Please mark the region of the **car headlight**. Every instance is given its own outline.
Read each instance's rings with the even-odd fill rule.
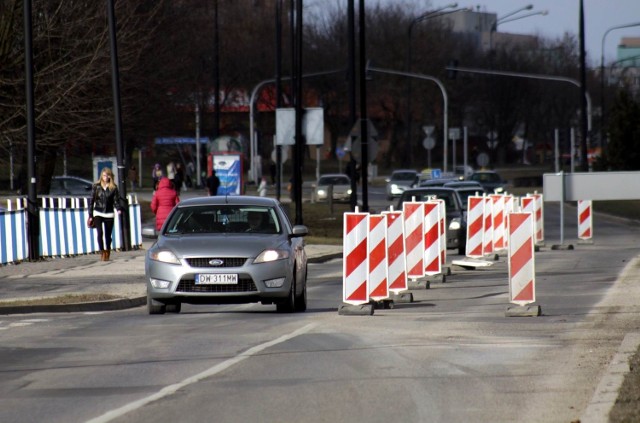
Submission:
[[[494,189],[494,192],[497,194],[503,193],[504,191],[504,187],[498,187]]]
[[[350,189],[348,189],[347,192],[347,194],[351,195],[352,194],[352,190]]]
[[[325,196],[327,195],[324,189],[318,189],[317,191],[317,195],[320,196]]]
[[[453,218],[450,223],[449,225],[449,229],[452,230],[459,230],[461,227],[461,223],[460,218]]]
[[[268,249],[270,250],[265,250],[259,254],[253,262],[255,264],[270,262],[289,258],[289,252],[285,250],[273,249]]]
[[[180,261],[175,255],[175,254],[170,251],[166,250],[157,250],[149,252],[149,258],[152,260],[161,262],[165,263],[181,265]]]

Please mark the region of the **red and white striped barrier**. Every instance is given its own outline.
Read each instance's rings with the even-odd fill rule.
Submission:
[[[544,243],[544,223],[543,214],[544,216],[543,207],[543,195],[536,193],[530,195],[535,199],[534,229],[535,227],[535,241],[538,245]]]
[[[533,214],[526,212],[520,213],[512,213],[508,215],[509,227],[508,234],[509,240],[508,257],[509,279],[509,294],[510,302],[515,304],[524,305],[535,302],[535,271],[534,248],[534,221]]]
[[[388,285],[390,291],[396,294],[408,289],[405,252],[404,248],[403,225],[402,212],[398,211],[387,211],[382,213],[386,218],[386,229],[387,249]]]
[[[466,247],[466,256],[472,258],[482,258],[484,255],[483,251],[484,221],[484,198],[480,196],[468,196],[467,213],[467,224]]]
[[[492,200],[492,214],[493,236],[493,245],[494,251],[499,251],[505,249],[504,233],[505,235],[505,224],[504,213],[505,207],[504,196],[501,194],[493,194],[489,196]]]
[[[484,201],[484,212],[483,210],[484,221],[483,250],[483,254],[486,255],[494,253],[493,242],[493,202],[490,197],[483,197]]]
[[[406,262],[407,276],[413,279],[422,278],[424,275],[424,226],[424,202],[404,202],[403,207],[404,231]]]
[[[515,199],[513,195],[509,194],[505,194],[504,197],[504,249],[508,248],[508,220],[507,216],[511,213],[517,212],[519,206]]]
[[[438,202],[440,206],[439,210],[440,218],[439,222],[440,238],[440,247],[441,269],[446,263],[446,255],[447,245],[446,230],[447,226],[446,217],[446,205],[444,199],[437,199],[433,200]]]
[[[425,263],[424,273],[429,276],[442,273],[441,252],[441,226],[442,226],[440,214],[441,202],[433,200],[424,203],[424,265]]]
[[[593,233],[592,212],[592,200],[578,200],[577,204],[578,208],[577,210],[578,216],[578,239],[585,241],[592,240]]]
[[[387,256],[386,233],[387,226],[385,215],[369,215],[369,222],[368,250],[369,286],[369,298],[378,301],[385,299],[389,297],[387,270]]]
[[[368,213],[362,213],[355,212],[344,214],[343,249],[343,302],[352,305],[359,305],[369,302],[368,273],[368,244],[369,224]]]

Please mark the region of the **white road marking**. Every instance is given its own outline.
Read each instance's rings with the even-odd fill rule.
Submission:
[[[138,409],[152,402],[173,394],[179,390],[187,386],[198,382],[204,379],[215,375],[268,348],[284,342],[310,331],[317,324],[309,324],[297,330],[271,341],[250,348],[234,357],[216,365],[200,373],[190,377],[182,381],[165,387],[156,393],[125,405],[117,409],[112,410],[102,415],[87,421],[87,423],[104,423],[109,422],[130,412]]]

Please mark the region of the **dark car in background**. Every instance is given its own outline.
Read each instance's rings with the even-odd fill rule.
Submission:
[[[87,197],[91,195],[93,182],[86,179],[74,176],[69,176],[66,175],[62,176],[53,176],[51,180],[50,191],[49,189],[48,195],[53,196],[83,196]]]
[[[457,249],[458,254],[464,255],[466,247],[466,230],[467,226],[466,217],[466,212],[460,195],[456,189],[443,187],[426,187],[424,188],[415,188],[404,191],[400,197],[397,204],[397,210],[402,210],[402,203],[410,201],[427,201],[433,197],[444,200],[446,213],[446,222],[447,226],[446,233],[446,241],[447,249]]]
[[[504,193],[507,183],[497,172],[493,171],[477,171],[472,174],[467,180],[479,182],[483,186],[487,192],[492,194],[494,193],[499,194]]]

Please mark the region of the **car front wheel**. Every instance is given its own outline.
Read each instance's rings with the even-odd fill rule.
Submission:
[[[166,305],[160,302],[154,300],[150,297],[148,295],[147,300],[147,302],[148,314],[152,315],[157,314],[165,314],[166,310]]]
[[[289,293],[287,299],[283,302],[277,304],[276,308],[278,313],[290,313],[295,311],[296,307],[296,303],[295,286],[296,288],[295,272],[294,274]]]

